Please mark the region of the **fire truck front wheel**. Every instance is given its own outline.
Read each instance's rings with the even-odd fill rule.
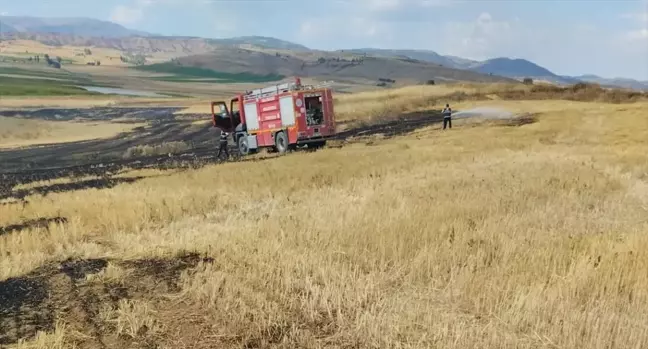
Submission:
[[[238,138],[238,145],[237,143],[239,154],[242,156],[247,155],[251,152],[250,151],[248,144],[248,141],[246,136],[242,136]]]
[[[275,136],[275,148],[278,153],[285,153],[288,149],[289,148],[289,144],[287,136],[285,132],[278,132]]]

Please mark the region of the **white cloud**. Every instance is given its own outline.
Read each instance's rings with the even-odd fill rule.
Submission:
[[[515,54],[514,46],[520,38],[522,26],[519,22],[512,22],[494,19],[490,13],[484,12],[479,15],[474,22],[449,22],[444,25],[442,31],[443,35],[442,44],[438,49],[447,54],[474,59],[481,60],[491,58],[495,56],[510,55]]]
[[[368,9],[373,10],[383,11],[392,10],[399,7],[403,4],[404,0],[364,0]]]
[[[218,20],[215,21],[213,26],[215,31],[220,34],[219,36],[223,37],[223,34],[228,35],[235,35],[238,27],[237,24],[239,20],[237,16],[230,14],[223,15],[223,13],[220,14],[223,16],[219,16]]]
[[[584,34],[593,34],[597,30],[596,26],[595,26],[591,24],[585,24],[581,23],[583,24],[576,24],[575,27],[575,31]]]
[[[648,29],[644,28],[639,30],[631,31],[626,34],[626,38],[630,40],[631,41],[639,41],[648,40]],[[648,41],[645,43],[648,44]]]
[[[379,22],[366,17],[340,18],[330,18],[313,18],[305,20],[301,23],[299,36],[306,40],[312,41],[332,39],[343,37],[347,39],[362,38],[370,38],[378,36],[385,38],[391,35],[387,25],[381,25]]]
[[[143,15],[143,8],[135,7],[130,7],[122,5],[117,5],[111,13],[110,18],[111,21],[121,24],[133,24],[138,22],[142,19]]]
[[[460,2],[461,1],[453,0],[419,0],[419,4],[423,7],[443,7],[452,5]]]
[[[401,12],[416,11],[436,7],[450,6],[461,2],[461,0],[339,0],[334,3],[337,5],[342,5],[346,16],[370,13],[372,15],[377,15],[398,16]]]
[[[644,1],[645,3],[643,10],[635,13],[628,13],[621,15],[621,18],[633,21],[636,24],[638,24],[638,28],[634,30],[627,31],[622,38],[632,43],[637,42],[643,43],[644,47],[648,47],[648,1]]]
[[[430,18],[424,18],[423,11],[433,7],[446,6],[458,3],[460,0],[337,0],[334,5],[337,9],[333,15],[313,17],[302,20],[297,38],[306,42],[321,42],[329,40],[331,45],[342,46],[348,46],[350,42],[356,42],[360,45],[377,45],[394,43],[397,36],[402,35],[408,35],[399,28],[399,24],[417,22],[417,20],[413,20],[412,15],[419,16],[419,22],[428,23]],[[343,44],[338,43],[347,41]]]
[[[621,18],[626,19],[628,19],[636,21],[648,23],[648,8],[646,11],[637,13],[628,13],[621,15]]]
[[[204,0],[135,0],[132,5],[118,5],[114,7],[109,17],[111,21],[125,25],[139,23],[144,17],[145,13],[148,8],[155,7],[152,5],[198,5],[196,4],[202,5],[211,3],[214,1]]]
[[[110,20],[122,24],[133,24],[139,22],[143,18],[145,9],[153,4],[158,3],[165,1],[166,0],[136,0],[134,4],[129,6],[121,5],[117,5],[112,11],[110,16]]]

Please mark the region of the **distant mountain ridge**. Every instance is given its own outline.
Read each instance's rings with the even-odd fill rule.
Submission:
[[[366,53],[366,54],[374,56],[393,57],[395,58],[400,57],[405,57],[420,61],[433,63],[453,68],[458,68],[462,69],[465,67],[459,67],[459,65],[455,59],[445,56],[443,56],[433,51],[423,50],[410,50],[386,49],[364,48],[356,48],[358,49],[338,50],[340,52],[348,52],[361,55]]]
[[[306,51],[310,50],[305,46],[276,38],[260,36],[247,36],[219,39],[210,39],[195,37],[182,37],[164,36],[131,29],[112,22],[94,19],[73,17],[67,18],[47,18],[24,16],[0,16],[0,23],[2,23],[2,34],[8,33],[17,34],[22,38],[29,34],[32,38],[39,35],[47,37],[50,42],[58,39],[62,44],[75,39],[67,38],[55,38],[52,34],[66,35],[76,37],[76,41],[83,40],[88,40],[139,38],[144,38],[158,40],[203,41],[208,45],[253,45],[264,48]],[[115,41],[99,41],[104,45],[108,45],[118,49],[121,45]]]
[[[289,50],[302,51],[310,51],[310,49],[306,46],[283,40],[275,38],[262,36],[240,36],[242,37],[237,37],[221,39],[211,39],[220,44],[239,45],[253,45],[264,48],[275,49]]]
[[[137,52],[147,54],[158,52],[178,53],[186,55],[201,54],[207,53],[223,47],[239,47],[249,45],[268,49],[300,51],[309,50],[303,46],[274,38],[250,37],[219,39],[207,39],[196,37],[172,37],[153,35],[145,37],[135,36],[111,37],[97,37],[55,33],[8,32],[0,33],[0,38],[9,39],[34,40],[52,46],[91,46],[116,49],[126,52]]]
[[[0,34],[3,33],[12,33],[17,32],[17,30],[11,26],[7,24],[2,21],[0,21]]]
[[[151,36],[151,34],[143,31],[133,30],[112,22],[94,19],[73,17],[65,18],[48,18],[25,16],[0,16],[0,22],[14,29],[15,32],[28,33],[51,33],[100,37],[110,37],[115,38],[129,36],[139,36],[144,37]]]
[[[568,82],[562,78],[547,69],[525,59],[515,59],[503,57],[495,58],[483,61],[479,61],[453,56],[445,56],[430,50],[420,50],[376,49],[368,48],[366,49],[360,49],[342,50],[362,54],[378,55],[386,57],[407,57],[454,68],[471,70],[486,74],[499,75],[512,78],[521,79],[525,77],[538,78],[549,78],[557,82]]]
[[[597,83],[603,86],[614,86],[633,89],[640,90],[648,91],[648,81],[640,81],[631,79],[623,78],[611,78],[613,79],[604,78],[594,75],[583,75],[574,78],[576,79],[587,82]]]
[[[262,36],[247,36],[219,39],[212,39],[196,37],[178,37],[157,35],[127,28],[112,22],[86,18],[46,18],[23,16],[0,16],[0,36],[7,38],[15,38],[39,41],[51,45],[70,45],[107,47],[127,51],[156,52],[175,52],[188,55],[205,54],[227,46],[233,47],[254,46],[265,49],[276,50],[287,50],[301,52],[318,52],[303,45],[275,38]],[[434,64],[447,68],[467,70],[488,75],[495,75],[519,80],[530,78],[558,84],[571,84],[579,82],[594,82],[606,86],[630,88],[648,91],[648,82],[629,79],[607,79],[591,75],[583,75],[579,77],[561,76],[528,60],[502,57],[479,61],[453,56],[443,55],[430,50],[358,48],[333,51],[318,51],[325,53],[343,52],[378,57],[406,59]]]
[[[542,80],[557,84],[574,84],[580,82],[586,82],[597,83],[606,87],[620,87],[648,91],[648,82],[625,78],[606,79],[593,75],[583,75],[574,77],[558,75],[545,68],[525,59],[515,59],[504,57],[495,58],[483,61],[478,61],[452,56],[445,56],[430,50],[415,50],[362,48],[364,49],[357,49],[340,50],[340,51],[388,57],[406,57],[458,69],[465,69],[487,74],[498,75],[521,80],[528,77],[537,80]]]
[[[478,63],[471,67],[471,69],[484,73],[499,75],[520,77],[527,76],[533,77],[538,76],[551,76],[555,75],[547,69],[529,61],[522,59],[498,58],[494,58]]]
[[[353,55],[343,55],[333,52],[314,51],[294,54],[266,52],[242,48],[234,49],[217,50],[206,54],[194,55],[178,58],[172,62],[150,65],[143,68],[150,71],[163,73],[188,71],[193,72],[200,70],[239,75],[244,74],[252,74],[258,76],[281,76],[326,77],[340,79],[352,78],[381,86],[389,84],[401,84],[453,81],[494,82],[512,82],[514,80],[499,76],[493,76],[472,71],[445,67],[421,61],[376,57],[369,57],[361,59]]]

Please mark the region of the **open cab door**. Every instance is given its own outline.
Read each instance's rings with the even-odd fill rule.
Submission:
[[[212,121],[213,126],[221,129],[226,132],[231,132],[234,128],[236,126],[228,109],[226,103],[221,101],[211,103]]]
[[[217,102],[212,102],[211,106],[212,112],[212,122],[214,127],[217,127],[227,132],[233,132],[236,128],[241,122],[241,114],[239,110],[236,110],[233,112],[229,109],[224,101],[219,101]],[[237,109],[238,104],[236,104],[237,100],[232,100],[231,105],[232,109]]]

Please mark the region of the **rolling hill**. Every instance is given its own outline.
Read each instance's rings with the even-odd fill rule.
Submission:
[[[371,56],[399,58],[408,58],[441,65],[449,67],[462,69],[462,67],[453,59],[449,57],[441,55],[433,51],[427,50],[398,50],[386,49],[364,48],[355,49],[340,50],[336,52],[348,52],[361,55],[366,54]]]
[[[619,78],[607,79],[609,78],[604,78],[594,75],[582,75],[574,78],[582,81],[596,83],[602,86],[611,86],[620,87],[638,90],[648,91],[648,81],[639,81],[631,79]]]
[[[343,50],[345,52],[353,52],[359,54],[365,54],[383,57],[408,57],[413,59],[436,64],[451,68],[475,71],[483,74],[496,75],[520,80],[526,77],[530,77],[535,79],[548,81],[559,84],[569,84],[578,82],[578,80],[568,77],[559,76],[545,68],[525,59],[514,59],[503,57],[491,59],[484,61],[477,61],[454,56],[445,56],[433,51],[427,50],[403,50],[381,49],[364,48],[360,49]]]
[[[0,21],[12,27],[16,32],[29,33],[51,33],[99,37],[108,37],[149,36],[151,35],[145,32],[129,29],[112,22],[86,18],[49,18],[22,16],[0,16]]]
[[[615,78],[611,79],[603,78],[594,75],[570,76],[564,76],[556,74],[545,68],[525,59],[513,59],[505,57],[495,58],[483,61],[477,61],[454,56],[442,55],[430,50],[407,50],[363,48],[361,49],[351,49],[342,51],[385,57],[405,57],[459,69],[465,69],[479,72],[485,74],[490,74],[513,78],[519,80],[528,77],[538,80],[542,80],[557,84],[574,84],[580,82],[587,82],[596,83],[608,87],[618,87],[642,90],[648,90],[648,81],[640,81],[624,78]]]
[[[477,63],[469,68],[471,69],[486,74],[493,74],[512,77],[522,77],[529,76],[534,77],[555,76],[555,74],[545,68],[541,67],[536,64],[524,59],[496,58]]]
[[[94,47],[114,49],[119,51],[145,54],[151,54],[160,52],[175,53],[187,55],[210,52],[219,47],[216,43],[200,38],[178,38],[160,37],[156,36],[152,37],[139,37],[135,36],[127,37],[93,37],[67,34],[49,33],[14,32],[12,33],[2,33],[1,38],[5,40],[29,40],[38,42],[46,45],[58,47],[62,46],[81,47]]]
[[[501,57],[471,64],[469,69],[486,74],[491,74],[503,76],[521,80],[527,77],[537,80],[542,80],[557,84],[574,84],[580,82],[580,80],[566,76],[560,76],[552,72],[547,69],[525,59],[514,59]]]
[[[224,45],[252,45],[263,48],[306,51],[310,49],[305,46],[276,38],[260,36],[247,36],[219,39],[210,39],[195,37],[184,37],[162,36],[127,28],[121,25],[108,21],[86,18],[47,18],[23,16],[0,16],[0,21],[3,33],[18,33],[27,35],[18,35],[17,38],[29,37],[39,41],[46,40],[50,42],[57,40],[59,45],[72,45],[81,40],[98,41],[97,46],[107,46],[111,48],[119,48],[131,46],[128,42],[136,42],[140,44],[147,41],[141,38],[158,42],[165,41],[182,42],[195,41],[203,43],[203,46]],[[143,49],[147,46],[156,46],[143,44]],[[201,53],[192,51],[191,53]]]
[[[0,21],[0,33],[13,33],[17,32],[17,30],[11,26],[4,22]]]
[[[252,46],[264,49],[273,50],[309,51],[305,46],[278,39],[258,36],[237,37],[222,39],[208,39],[196,37],[186,37],[148,36],[144,37],[140,36],[102,37],[71,34],[14,31],[0,32],[0,39],[31,40],[53,46],[71,46],[86,47],[90,46],[115,49],[126,52],[135,52],[145,54],[149,54],[161,52],[172,53],[180,53],[186,55],[208,53],[220,48],[229,47]]]
[[[435,64],[403,58],[345,56],[330,52],[324,52],[320,51],[315,54],[293,54],[267,53],[262,51],[239,48],[221,49],[210,53],[177,58],[173,62],[147,66],[139,68],[154,72],[167,73],[173,72],[183,76],[183,71],[195,73],[197,68],[203,70],[206,77],[210,75],[209,71],[230,74],[252,74],[259,77],[270,76],[291,76],[341,78],[349,78],[362,79],[375,82],[380,81],[390,83],[422,83],[432,80],[436,82],[451,81],[469,81],[492,82],[513,81],[508,78],[464,70],[445,67]]]
[[[244,36],[240,37],[237,37],[221,39],[212,39],[213,42],[220,45],[231,45],[235,46],[244,45],[253,45],[261,48],[282,50],[305,51],[310,51],[310,49],[306,46],[275,38],[262,36]]]

